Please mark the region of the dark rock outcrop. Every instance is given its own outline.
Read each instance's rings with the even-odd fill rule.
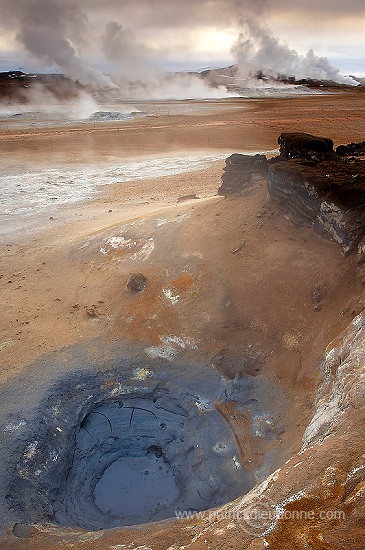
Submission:
[[[234,154],[226,159],[226,164],[222,178],[222,185],[218,190],[218,194],[223,196],[236,195],[242,194],[256,182],[258,176],[259,177],[267,174],[268,166],[268,162],[265,155],[259,154],[253,155]]]
[[[299,134],[282,134],[279,138],[281,154],[270,167],[268,173],[268,185],[270,196],[284,204],[288,212],[294,221],[312,226],[321,235],[340,244],[345,254],[352,250],[365,234],[365,162],[361,160],[347,161],[340,158],[332,150],[332,141],[325,138],[317,138],[309,139],[309,134],[302,134],[303,140]]]
[[[354,142],[346,145],[341,145],[336,148],[336,154],[342,157],[347,159],[350,157],[365,157],[365,141],[363,141],[358,143]]]
[[[306,133],[284,133],[279,136],[280,155],[268,160],[263,154],[251,155],[234,154],[227,158],[218,194],[224,196],[234,196],[243,195],[247,189],[251,188],[259,178],[268,174],[268,188],[271,197],[284,205],[294,222],[310,225],[321,235],[340,244],[345,255],[352,250],[365,235],[365,159],[365,142],[356,143],[340,146],[334,152],[332,139],[319,137]]]
[[[287,159],[295,159],[295,158],[311,160],[318,162],[333,157],[333,142],[331,139],[323,137],[318,137],[305,133],[282,133],[279,138],[278,141],[280,148],[280,157]]]

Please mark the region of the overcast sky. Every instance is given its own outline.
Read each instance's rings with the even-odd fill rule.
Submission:
[[[135,71],[137,76],[149,68],[195,69],[208,66],[221,66],[236,62],[232,49],[241,31],[241,45],[245,41],[244,55],[256,55],[256,60],[263,57],[252,53],[256,43],[263,35],[298,56],[304,56],[312,48],[316,56],[324,56],[344,74],[365,75],[365,0],[307,0],[300,2],[293,0],[0,0],[0,70],[23,67],[27,70],[45,70],[59,67],[72,75],[85,71],[85,80],[96,70],[111,72]],[[269,51],[265,51],[265,63],[270,64]]]

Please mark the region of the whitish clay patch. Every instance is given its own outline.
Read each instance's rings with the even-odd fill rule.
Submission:
[[[111,250],[109,249],[114,249],[130,250],[132,247],[137,245],[136,241],[132,242],[132,239],[127,239],[123,236],[113,236],[106,240],[105,245],[99,249],[102,254],[108,254]]]
[[[168,220],[164,219],[156,219],[156,227],[160,227],[166,224],[167,222],[168,224]]]
[[[134,390],[128,386],[126,386],[120,383],[118,383],[110,392],[110,397],[115,398],[119,396],[126,395],[127,395],[133,392]],[[142,392],[144,388],[140,388]],[[92,398],[92,396],[89,397]]]
[[[214,410],[214,406],[212,402],[200,396],[197,398],[195,403],[198,409],[204,412],[206,412]]]
[[[195,340],[189,337],[170,335],[160,337],[161,346],[152,346],[145,349],[145,353],[151,358],[162,358],[171,361],[175,358],[179,351],[179,349],[187,349],[194,350],[198,349],[198,342]]]
[[[128,238],[122,235],[119,235],[110,237],[106,240],[104,245],[100,247],[99,252],[104,255],[106,255],[114,251],[120,251],[126,254],[132,254],[128,258],[133,261],[145,261],[152,253],[155,247],[154,239],[152,238],[147,239],[143,238]]]
[[[38,441],[34,441],[28,445],[25,452],[25,456],[28,460],[32,459],[35,455],[37,451],[38,445]]]
[[[148,348],[145,349],[146,354],[151,358],[160,358],[165,359],[169,361],[172,361],[175,357],[177,353],[177,349],[172,346],[164,345],[166,346],[152,346]]]
[[[198,349],[198,341],[194,339],[189,337],[179,336],[162,336],[161,341],[167,344],[174,344],[183,349],[189,348],[188,349],[194,350]]]
[[[150,369],[146,368],[136,368],[133,372],[133,374],[132,379],[140,381],[146,380],[146,379],[151,377],[152,373],[152,372]]]
[[[347,481],[352,479],[353,475],[354,476],[361,471],[365,469],[365,465],[361,465],[357,467],[352,469],[349,473],[347,477]]]
[[[22,419],[16,422],[7,424],[4,428],[4,432],[7,433],[11,433],[18,430],[23,427],[27,426],[27,421],[24,419]]]
[[[106,241],[106,243],[115,249],[120,247],[125,248],[131,248],[131,239],[126,239],[125,237],[121,236],[113,236]]]
[[[273,420],[270,416],[266,415],[259,416],[259,415],[254,417],[252,425],[252,432],[255,437],[265,438],[266,436],[267,429],[273,429],[275,428],[275,424]]]
[[[36,171],[29,170],[25,172],[0,175],[0,200],[3,206],[2,215],[7,216],[17,216],[39,211],[45,208],[51,209],[63,204],[79,202],[96,195],[102,190],[101,186],[148,178],[156,178],[204,169],[212,166],[215,161],[225,159],[228,154],[184,157],[168,157],[129,162],[106,169],[102,167],[89,168],[77,166],[77,170],[64,168],[53,168]]]
[[[300,346],[299,342],[300,336],[300,334],[298,334],[286,333],[283,338],[283,344],[285,348],[292,350],[298,350]]]
[[[166,299],[170,301],[173,305],[177,304],[179,300],[179,295],[175,295],[171,289],[169,288],[165,289],[163,289],[163,293]]]
[[[131,259],[134,260],[145,261],[152,253],[155,247],[155,244],[153,238],[151,238],[142,246],[141,250],[132,255]]]
[[[193,257],[202,258],[200,259],[204,258],[204,256],[202,252],[192,251],[190,252],[186,252],[182,254],[182,257],[185,258],[189,258]]]
[[[4,350],[9,347],[14,346],[16,342],[12,339],[5,341],[1,343],[0,344],[0,352]]]

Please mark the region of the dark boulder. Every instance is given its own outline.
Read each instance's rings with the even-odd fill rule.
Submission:
[[[280,157],[287,159],[293,159],[297,158],[310,160],[316,162],[320,162],[334,156],[333,146],[333,142],[330,138],[318,137],[305,133],[283,133],[279,136],[278,141],[280,148]]]
[[[355,142],[345,145],[341,145],[336,148],[336,154],[342,157],[347,159],[350,157],[365,157],[365,141],[361,141],[363,142]]]
[[[254,155],[233,154],[226,159],[226,164],[222,178],[222,185],[218,190],[218,194],[225,196],[242,194],[256,182],[258,178],[267,174],[268,166],[268,162],[265,155],[258,154]]]
[[[144,291],[145,288],[147,284],[148,280],[142,273],[137,273],[130,275],[130,276],[127,283],[127,287],[130,291],[134,293],[138,293]]]

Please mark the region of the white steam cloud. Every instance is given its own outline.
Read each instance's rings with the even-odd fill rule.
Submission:
[[[101,40],[102,49],[105,56],[119,75],[130,79],[132,75],[134,80],[141,78],[145,78],[147,74],[152,71],[152,61],[151,57],[152,53],[150,49],[138,40],[132,30],[123,26],[115,21],[111,21],[106,24]]]
[[[131,30],[114,21],[109,21],[105,27],[101,42],[104,55],[118,75],[113,77],[124,96],[131,98],[157,99],[218,98],[236,96],[237,94],[228,93],[225,86],[212,86],[198,75],[190,73],[169,73],[161,72],[155,65],[155,56],[162,58],[165,52],[157,52],[143,44]]]
[[[174,99],[178,100],[189,99],[215,99],[231,97],[238,97],[237,93],[227,91],[226,87],[222,85],[211,85],[196,74],[188,73],[154,73],[150,72],[145,78],[134,82],[131,82],[126,79],[117,80],[120,89],[123,96],[133,99]]]
[[[99,104],[95,100],[90,94],[83,90],[75,90],[67,97],[62,98],[57,96],[43,85],[36,82],[31,87],[18,89],[18,95],[7,100],[4,97],[0,103],[0,116],[12,116],[29,113],[44,113],[60,115],[65,119],[74,120],[83,120],[89,118],[89,116],[100,108]]]
[[[9,20],[15,22],[18,28],[17,38],[24,46],[28,52],[48,65],[55,63],[66,75],[84,85],[89,84],[99,87],[112,89],[116,87],[109,77],[82,59],[76,52],[75,41],[83,41],[80,35],[87,25],[86,16],[79,9],[75,2],[65,2],[61,0],[6,0],[4,3],[5,15]]]
[[[258,71],[269,72],[274,76],[282,75],[293,76],[297,79],[305,79],[330,80],[339,83],[358,86],[358,82],[350,77],[342,76],[337,68],[332,65],[327,58],[315,55],[311,48],[304,57],[296,51],[281,43],[257,17],[252,16],[243,23],[244,28],[232,48],[232,52],[237,61],[240,78],[247,78]]]

